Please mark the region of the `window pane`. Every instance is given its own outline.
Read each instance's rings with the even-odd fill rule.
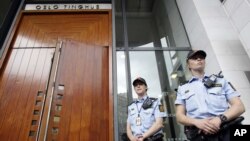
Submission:
[[[125,55],[123,51],[119,51],[118,53],[117,51],[117,78],[118,94],[127,93],[126,75],[125,60]]]
[[[186,70],[186,59],[187,51],[134,51],[129,53],[130,57],[131,77],[132,81],[139,76],[144,78],[147,82],[148,86],[148,94],[150,97],[161,98],[164,106],[168,115],[168,116],[164,122],[164,135],[167,140],[172,140],[177,137],[180,141],[185,139],[184,131],[183,130],[183,126],[177,123],[175,115],[175,104],[174,104],[176,97],[176,91],[179,84],[185,81],[189,70]],[[133,98],[136,100],[137,96],[135,93],[133,89]]]
[[[144,78],[146,80],[148,87],[148,95],[151,97],[159,97],[161,94],[161,89],[157,67],[156,55],[155,52],[143,51],[139,52],[130,52],[130,58],[131,76],[131,77],[132,82],[135,78],[140,77]],[[133,89],[133,98],[137,98],[137,96]]]
[[[166,135],[166,139],[169,140],[173,140],[173,138],[176,138],[176,140],[186,140],[186,138],[184,134],[184,131],[183,126],[178,123],[177,122],[175,114],[175,104],[174,104],[176,97],[176,91],[180,83],[184,83],[189,74],[189,72],[186,67],[186,57],[188,52],[186,51],[165,51],[164,54],[164,58],[168,75],[168,79],[166,84],[162,84],[165,85],[169,85],[169,89],[163,91],[164,102],[165,102],[167,107],[166,108],[168,112],[168,117],[165,124],[164,129],[165,131],[170,130],[169,136],[167,133]]]
[[[138,1],[128,0],[126,2],[126,8],[128,35],[129,46],[132,47],[190,47],[183,25],[175,0],[142,0]]]
[[[186,57],[188,52],[186,51],[165,51],[164,54],[165,63],[167,67],[168,77],[169,75],[168,79],[171,90],[174,91],[178,88],[179,84],[184,83],[189,76],[190,75],[189,71],[186,66]]]
[[[121,52],[117,52],[117,88],[118,92],[117,99],[117,106],[118,124],[118,128],[119,140],[121,140],[121,135],[124,133],[126,133],[126,129],[127,111],[128,102],[127,99],[127,92],[126,77],[125,60],[125,56],[124,52],[120,51]]]
[[[15,13],[20,2],[19,1],[21,0],[16,0],[14,3],[13,0],[1,0],[0,3],[0,59],[2,56],[3,52],[5,48],[3,45],[5,39],[7,35],[9,29],[11,25],[11,23],[15,15]]]
[[[11,4],[12,3],[11,0],[3,0],[5,1],[0,1],[0,27],[2,27],[2,25],[6,16],[7,16],[8,11]]]
[[[115,3],[115,23],[116,39],[116,46],[119,47],[123,47],[124,45],[124,32],[123,27],[124,29],[123,25],[124,27],[123,23],[122,10],[121,0],[116,0]]]

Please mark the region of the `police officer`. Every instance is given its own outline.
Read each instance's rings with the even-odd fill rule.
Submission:
[[[193,141],[203,140],[216,141],[229,141],[229,131],[220,132],[221,125],[236,118],[246,111],[243,104],[239,97],[241,95],[235,91],[231,84],[220,75],[207,75],[204,71],[205,67],[205,63],[206,53],[202,50],[193,50],[188,53],[187,58],[187,65],[193,77],[186,83],[178,87],[177,96],[175,103],[176,107],[176,115],[177,121],[185,126],[186,133],[190,133],[191,134],[186,134],[189,139],[191,135]],[[196,131],[192,129],[198,129],[196,133],[190,132],[188,131]]]
[[[147,92],[148,87],[146,82],[144,78],[138,77],[133,82],[134,89],[138,97],[138,99],[128,106],[128,110],[127,129],[127,135],[130,141],[144,141],[148,140],[162,141],[163,133],[162,135],[163,121],[163,117],[166,117],[166,113],[159,99],[155,98],[152,98],[148,97]]]

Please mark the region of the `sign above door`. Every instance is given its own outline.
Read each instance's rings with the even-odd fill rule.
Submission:
[[[111,0],[25,0],[25,3],[111,3]]]
[[[25,10],[84,10],[84,9],[88,10],[107,9],[111,9],[111,4],[96,4],[90,3],[92,4],[26,4],[25,6]]]

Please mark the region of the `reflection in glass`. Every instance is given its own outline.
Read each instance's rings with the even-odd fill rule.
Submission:
[[[126,0],[126,13],[127,23],[128,39],[129,47],[140,47],[143,45],[147,47],[190,47],[185,31],[178,9],[175,0],[139,0],[141,1]],[[154,44],[148,44],[152,42]]]
[[[183,127],[177,123],[175,116],[175,107],[174,103],[176,96],[176,91],[179,84],[185,82],[189,72],[186,68],[186,59],[187,51],[174,50],[172,48],[185,47],[181,49],[188,49],[190,46],[181,18],[175,0],[117,0],[115,3],[115,18],[116,45],[117,49],[121,49],[127,51],[126,55],[129,54],[129,60],[126,60],[125,52],[117,51],[117,69],[118,111],[119,140],[122,133],[126,132],[126,123],[127,115],[128,97],[135,99],[137,96],[132,88],[132,94],[126,90],[130,90],[130,86],[126,85],[133,83],[126,80],[132,81],[139,76],[145,78],[148,84],[148,94],[150,97],[161,98],[168,116],[164,122],[164,140],[186,140],[183,131]],[[139,48],[142,50],[132,51],[133,48]],[[122,13],[122,7],[125,8],[126,13]],[[129,71],[126,65],[131,66]],[[168,49],[172,51],[162,51]],[[126,14],[126,18],[122,16]],[[156,51],[148,51],[154,49]],[[130,49],[127,49],[127,44]],[[158,50],[162,48],[164,50]],[[130,76],[126,76],[127,73]]]
[[[117,52],[117,87],[118,93],[117,98],[118,108],[117,106],[118,111],[117,116],[118,114],[118,132],[120,140],[121,140],[121,134],[126,132],[126,128],[127,112],[128,100],[127,99],[127,90],[126,77],[125,60],[125,56],[124,52],[120,51],[121,52]]]
[[[124,46],[124,23],[122,15],[122,9],[121,0],[115,0],[115,11],[116,9],[115,14],[115,28],[116,42],[116,46],[119,47]]]
[[[179,125],[176,120],[175,115],[175,107],[174,102],[176,98],[176,90],[179,84],[184,82],[186,79],[188,70],[186,70],[186,59],[187,51],[129,51],[130,60],[129,61],[131,69],[131,81],[140,76],[146,79],[149,88],[148,91],[148,95],[151,97],[160,98],[164,106],[168,116],[164,122],[164,133],[165,139],[170,139],[170,140],[174,138],[185,139],[183,130],[183,126]],[[127,95],[132,95],[127,93],[127,85],[126,81],[127,79],[126,74],[125,55],[123,51],[119,51],[117,54],[117,75],[118,97],[118,116],[119,138],[121,134],[126,132],[127,108],[128,104]],[[132,89],[133,95],[132,93],[133,99],[138,97]]]
[[[176,90],[178,87],[178,85],[186,81],[186,75],[188,75],[188,70],[186,70],[186,59],[187,51],[165,51],[164,54],[165,62],[167,67],[168,77],[169,75],[168,79],[170,86],[171,90]]]
[[[118,83],[117,82],[118,90],[118,94],[128,93],[127,92],[126,76],[125,60],[125,55],[123,51],[118,51],[120,52],[117,52],[117,77],[118,75],[117,79]]]
[[[4,21],[4,18],[7,14],[9,6],[11,5],[11,1],[9,0],[4,0],[6,1],[2,1],[0,2],[1,6],[0,4],[1,11],[0,18],[0,26],[1,28]]]
[[[180,82],[186,79],[185,78],[183,67],[185,64],[185,60],[183,56],[184,54],[186,57],[186,52],[168,51],[132,51],[128,54],[130,55],[131,77],[132,81],[139,76],[145,78],[149,87],[148,91],[148,95],[151,97],[160,98],[165,108],[168,115],[170,115],[166,119],[164,123],[164,132],[166,139],[181,138],[185,138],[183,132],[183,127],[177,123],[175,116],[175,107],[174,103],[176,96],[176,90]],[[174,73],[172,72],[179,72],[175,78],[172,77]],[[133,99],[137,98],[137,96],[133,90]]]
[[[140,51],[142,52],[130,52],[130,57],[131,75],[131,80],[133,81],[135,78],[140,77],[144,78],[146,81],[148,85],[148,94],[150,97],[154,97],[156,98],[160,96],[161,96],[161,89],[160,85],[159,76],[157,68],[157,63],[156,59],[155,54],[154,52]],[[137,96],[133,89],[133,98],[137,98]]]

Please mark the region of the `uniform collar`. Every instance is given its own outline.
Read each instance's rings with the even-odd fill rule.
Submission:
[[[194,76],[192,76],[192,77],[188,82],[188,83],[192,83],[194,81],[199,80],[199,78]],[[205,74],[204,75],[203,79],[209,78],[209,75]]]
[[[143,102],[149,97],[147,95],[143,96],[141,99],[137,99],[136,102],[136,103],[139,102]]]

